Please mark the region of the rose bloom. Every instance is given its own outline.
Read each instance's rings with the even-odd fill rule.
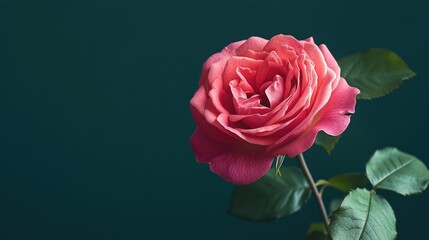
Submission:
[[[287,155],[292,158],[312,147],[319,130],[333,136],[341,135],[350,122],[350,114],[354,112],[358,89],[349,86],[340,75],[340,67],[325,45],[316,45],[312,38],[300,41],[291,36],[278,35],[268,40],[258,37],[254,37],[230,44],[220,52],[213,55],[204,63],[198,89],[190,103],[192,114],[197,126],[191,138],[191,142],[197,161],[209,164],[211,170],[227,181],[237,184],[245,184],[253,182],[261,177],[269,170],[275,157],[279,155]]]

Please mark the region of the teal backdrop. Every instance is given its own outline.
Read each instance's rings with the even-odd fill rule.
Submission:
[[[195,127],[188,105],[197,85],[202,64],[211,55],[230,43],[255,35],[268,38],[280,33],[293,35],[302,40],[312,35],[317,43],[325,43],[337,58],[375,47],[388,48],[399,54],[418,75],[404,83],[401,88],[383,99],[359,102],[351,124],[330,157],[317,147],[306,153],[307,160],[315,178],[326,178],[340,172],[364,171],[365,163],[376,149],[391,145],[417,156],[429,166],[428,140],[429,38],[429,5],[426,0],[352,1],[188,1],[46,1],[17,1],[0,2],[0,239],[253,239],[301,239],[311,221],[321,220],[313,199],[301,211],[285,218],[267,223],[250,222],[225,214],[234,187],[210,172],[207,165],[196,163],[188,140]],[[427,217],[429,213],[429,191],[420,195],[408,197],[382,191],[396,212],[399,239],[427,239]],[[340,195],[333,190],[328,190],[326,200]],[[287,159],[286,164],[296,165],[295,159]]]

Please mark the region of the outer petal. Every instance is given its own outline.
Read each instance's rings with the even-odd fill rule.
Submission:
[[[318,132],[315,128],[311,129],[307,133],[303,134],[296,139],[296,140],[280,148],[273,151],[274,154],[279,155],[287,155],[292,158],[296,156],[301,153],[305,152],[307,150],[313,145]]]
[[[197,127],[191,138],[191,144],[198,162],[208,163],[210,166],[210,170],[218,175],[225,180],[237,184],[247,184],[256,181],[268,171],[272,164],[274,157],[270,154],[266,153],[263,149],[257,146],[247,144],[243,145],[236,145],[226,144],[215,140],[205,135]]]
[[[319,47],[323,55],[327,65],[330,68],[335,72],[337,76],[340,76],[340,68],[337,62],[327,47],[323,44],[322,43]],[[336,83],[331,87],[335,88],[337,87],[337,83]]]
[[[306,52],[307,56],[313,61],[315,69],[319,78],[323,78],[326,74],[327,70],[327,64],[326,62],[323,54],[317,45],[303,41],[302,42],[302,43]]]
[[[304,40],[302,41],[304,41],[315,44],[313,37],[310,37]]]
[[[329,135],[335,136],[339,135],[344,132],[348,125],[350,121],[350,117],[348,114],[355,113],[356,95],[360,92],[357,88],[351,87],[348,85],[344,78],[341,78],[337,87],[333,92],[330,99],[321,112],[320,117],[315,126],[316,129],[325,131]]]
[[[213,125],[216,119],[216,115],[207,107],[208,102],[206,89],[201,85],[194,95],[190,102],[190,107],[192,115],[194,120],[204,133],[209,135],[215,138],[220,141],[225,142],[231,142],[236,141],[235,139],[215,126]]]

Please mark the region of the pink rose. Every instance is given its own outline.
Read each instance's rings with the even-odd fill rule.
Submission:
[[[340,67],[325,45],[316,46],[312,38],[300,41],[291,36],[278,35],[268,40],[257,37],[252,37],[246,40],[232,43],[220,52],[213,55],[206,61],[203,67],[198,89],[190,103],[192,114],[197,126],[191,138],[191,144],[198,162],[208,163],[211,170],[225,180],[238,184],[246,184],[257,180],[269,170],[275,157],[279,155],[286,155],[293,157],[307,150],[312,146],[319,131],[323,131],[330,135],[337,136],[345,130],[350,121],[350,114],[354,112],[358,89],[349,86],[344,78],[340,77]]]

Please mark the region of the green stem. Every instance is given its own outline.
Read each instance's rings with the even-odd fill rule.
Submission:
[[[315,199],[319,207],[321,214],[323,218],[326,229],[330,238],[329,223],[329,219],[323,202],[322,197],[317,188],[313,178],[306,164],[303,154],[302,153],[298,155],[298,160],[301,168],[310,186],[311,190],[315,196]]]

